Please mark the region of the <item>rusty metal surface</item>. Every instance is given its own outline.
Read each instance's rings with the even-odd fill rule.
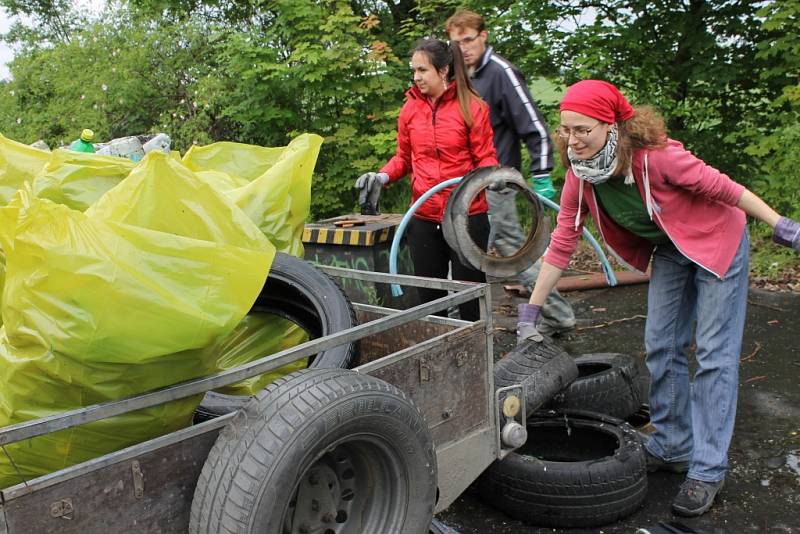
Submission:
[[[405,348],[409,348],[437,336],[450,333],[433,343],[426,344],[422,350],[390,365],[369,373],[396,386],[408,394],[423,412],[437,447],[461,438],[471,433],[477,426],[489,424],[486,353],[488,342],[483,323],[477,323],[457,330],[451,326],[422,321],[415,321],[362,340],[362,350],[372,358],[373,354],[381,356]]]
[[[192,498],[198,476],[209,451],[217,437],[218,429],[142,454],[135,459],[127,459],[38,490],[5,502],[3,506],[8,534],[86,534],[131,533],[154,534],[183,533],[187,531]]]
[[[416,320],[362,339],[360,343],[360,354],[356,365],[360,365],[372,361],[387,355],[416,345],[437,336],[445,334],[455,329],[452,325],[422,320]],[[359,324],[377,319],[385,315],[360,308],[356,308]]]

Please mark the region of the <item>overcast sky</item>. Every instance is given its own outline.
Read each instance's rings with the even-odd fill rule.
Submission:
[[[0,79],[8,79],[9,73],[7,63],[13,59],[14,51],[5,43],[0,40]],[[106,0],[75,0],[71,3],[80,9],[86,9],[94,11],[102,10],[106,4]],[[4,33],[8,31],[13,21],[4,9],[0,7],[0,34]]]

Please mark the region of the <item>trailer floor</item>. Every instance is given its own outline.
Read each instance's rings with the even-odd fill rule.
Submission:
[[[678,521],[700,533],[800,533],[800,344],[796,338],[800,328],[800,295],[752,289],[750,293],[740,372],[739,399],[735,431],[729,455],[730,465],[724,488],[711,509],[703,517],[691,519],[675,517],[670,511],[670,505],[684,475],[657,473],[649,474],[647,499],[641,509],[618,523],[590,529],[563,529],[541,528],[516,521],[482,503],[474,486],[437,517],[462,534],[536,534],[553,532],[631,534],[639,527],[653,526],[661,522]],[[639,363],[644,377],[643,390],[648,386],[644,361],[643,331],[646,308],[647,284],[564,294],[573,303],[578,321],[577,329],[559,340],[572,356],[595,352],[621,352],[633,355]],[[495,356],[499,358],[513,347],[515,340],[516,304],[526,302],[503,291],[502,284],[493,284],[492,292],[495,311]]]

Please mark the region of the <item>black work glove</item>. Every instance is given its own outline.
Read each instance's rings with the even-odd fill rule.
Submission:
[[[388,174],[384,173],[369,172],[360,176],[355,183],[355,187],[359,189],[359,203],[362,215],[375,215],[379,214],[378,207],[379,200],[383,187],[389,180]]]

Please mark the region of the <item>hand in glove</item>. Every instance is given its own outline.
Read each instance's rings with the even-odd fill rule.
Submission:
[[[552,181],[548,173],[544,175],[534,176],[530,181],[531,185],[535,192],[548,199],[553,200],[556,194]]]
[[[536,323],[538,319],[541,307],[539,305],[527,304],[518,304],[518,311],[517,334],[517,344],[518,346],[525,342],[530,341],[541,342],[544,338],[538,331],[536,327]]]
[[[791,247],[796,251],[800,252],[800,223],[791,219],[785,217],[781,217],[775,227],[772,238],[774,242],[784,246]]]
[[[359,203],[362,215],[378,215],[378,203],[383,186],[389,181],[389,176],[385,173],[368,172],[360,176],[355,183],[355,187],[359,189]]]

